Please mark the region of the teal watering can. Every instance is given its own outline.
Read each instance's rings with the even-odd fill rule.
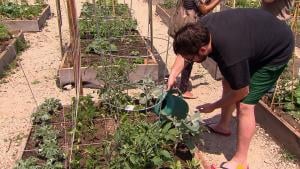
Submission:
[[[173,116],[177,118],[178,119],[185,119],[187,116],[189,111],[189,107],[187,103],[182,97],[181,91],[173,89],[163,93],[159,98],[159,103],[161,104],[157,104],[154,108],[154,113],[156,113],[158,115]],[[178,93],[178,96],[177,96],[173,94]]]

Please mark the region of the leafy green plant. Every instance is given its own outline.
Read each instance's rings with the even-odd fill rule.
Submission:
[[[84,150],[84,154],[86,155],[85,166],[84,168],[89,169],[98,169],[96,168],[100,169],[101,163],[102,162],[98,159],[102,156],[101,155],[99,151],[96,147],[95,147],[90,146],[85,149]]]
[[[141,53],[139,51],[135,50],[134,50],[130,52],[130,55],[133,56],[137,56]]]
[[[18,54],[23,51],[29,47],[28,43],[24,40],[24,39],[18,38],[16,40],[16,49]]]
[[[114,7],[115,9],[115,13],[113,13],[113,7],[111,4],[111,3],[107,5],[106,3],[106,5],[98,1],[97,0],[96,7],[96,14],[99,18],[99,16],[106,18],[107,18],[110,16],[116,15],[114,16],[117,17],[126,18],[130,16],[130,11],[127,4],[120,4],[116,3]],[[83,5],[81,12],[81,17],[84,18],[92,18],[94,14],[94,8],[95,8],[94,4],[87,2],[86,1]]]
[[[37,160],[39,159],[32,157],[29,158],[25,160],[22,160],[18,161],[18,162],[15,168],[13,169],[41,169],[41,167],[37,165]]]
[[[43,125],[45,126],[42,126],[36,129],[33,135],[33,138],[36,140],[41,140],[42,143],[43,141],[44,140],[56,140],[57,138],[58,132],[55,130],[54,130],[52,126],[48,125]]]
[[[42,124],[49,123],[52,118],[52,115],[57,112],[61,109],[62,109],[62,105],[58,99],[50,98],[51,99],[47,99],[38,107],[36,112],[32,114],[33,122],[35,124]]]
[[[300,122],[300,83],[298,79],[293,78],[291,73],[289,69],[285,69],[278,82],[277,85],[276,96],[275,94],[274,100],[275,106],[280,109],[281,109],[295,118],[296,121]],[[275,92],[271,92],[266,95],[269,100],[270,103],[273,97],[274,93]]]
[[[172,162],[174,157],[169,150],[171,145],[178,141],[180,132],[176,128],[172,128],[172,123],[167,123],[162,126],[158,123],[151,124],[144,122],[133,122],[124,120],[121,124],[116,133],[114,139],[116,148],[112,148],[114,149],[116,155],[112,159],[110,163],[110,168],[114,169],[125,168],[137,169],[146,168],[154,168],[161,167],[167,165]]]
[[[94,135],[97,130],[100,130],[97,128],[95,128],[94,120],[97,118],[107,115],[105,106],[99,107],[97,107],[92,99],[93,97],[90,95],[86,95],[88,96],[84,96],[80,97],[79,101],[77,119],[76,128],[75,128],[70,132],[75,132],[75,138],[77,143],[81,143],[82,138],[87,138],[87,136],[91,136]],[[73,104],[72,106],[74,109],[75,105],[75,98],[73,98]]]
[[[0,18],[11,19],[32,19],[38,16],[39,16],[43,9],[43,5],[40,4],[30,5],[27,3],[22,3],[20,4],[12,2],[4,2],[4,3],[0,5]]]
[[[155,84],[155,82],[149,77],[147,77],[136,83],[132,83],[114,84],[109,83],[108,87],[100,88],[99,93],[100,99],[115,106],[116,107],[123,110],[128,110],[132,109],[134,111],[139,110],[143,110],[154,105],[156,102],[157,98],[161,95],[163,90],[163,86]],[[134,88],[139,89],[137,92],[130,95],[124,91],[131,88],[134,89]],[[131,108],[126,107],[129,106],[133,106],[133,109]]]
[[[164,0],[161,4],[164,8],[169,9],[176,7],[176,5],[177,1],[175,0]]]
[[[113,53],[118,51],[118,49],[116,45],[110,42],[106,39],[102,38],[98,38],[93,41],[93,42],[88,45],[85,51],[87,53],[106,54],[104,53]]]
[[[182,169],[182,167],[183,167],[181,162],[178,160],[173,162],[172,162],[169,167],[171,168],[169,169]]]
[[[106,20],[101,18],[97,20],[85,19],[81,19],[79,22],[80,34],[83,39],[86,34],[100,38],[118,37],[120,36],[132,34],[131,32],[137,28],[137,22],[135,19],[127,18],[126,19],[118,18]]]
[[[4,41],[8,40],[12,38],[11,33],[10,35],[9,31],[5,25],[1,24],[0,25],[0,42],[3,41]]]
[[[63,154],[60,149],[58,145],[56,140],[45,140],[44,138],[43,142],[44,143],[39,146],[39,152],[38,150],[39,155],[40,155],[48,160],[52,161],[61,160],[63,159]]]
[[[64,169],[65,168],[62,162],[55,162],[48,160],[44,166],[43,165],[43,169]]]
[[[153,105],[155,104],[155,99],[162,95],[163,90],[163,86],[162,85],[158,85],[150,78],[152,77],[147,77],[143,79],[138,83],[138,88],[142,91],[139,96],[139,104],[152,106]]]
[[[33,123],[36,124],[44,124],[49,123],[52,118],[51,114],[47,111],[43,109],[37,109],[37,111],[36,112],[32,114]]]
[[[47,99],[45,99],[45,100],[40,106],[40,108],[45,110],[51,113],[53,113],[57,112],[62,109],[62,105],[59,99],[51,98]]]
[[[200,169],[201,167],[201,165],[199,161],[197,161],[194,157],[191,161],[187,161],[187,167],[190,169]]]
[[[236,3],[235,6],[237,8],[259,8],[260,6],[260,1],[258,0],[236,0],[235,3]],[[233,3],[235,2],[232,0],[228,0],[230,1],[226,1],[226,5],[231,6],[229,7],[233,7],[234,5]]]

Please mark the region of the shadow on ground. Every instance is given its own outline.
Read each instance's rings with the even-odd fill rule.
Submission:
[[[228,137],[219,135],[208,131],[204,131],[200,136],[198,136],[201,140],[202,144],[200,144],[198,148],[203,152],[205,152],[211,154],[224,154],[225,158],[229,160],[233,157],[236,147],[236,118],[234,118],[231,123],[231,127],[232,135]],[[220,115],[217,115],[213,117],[208,119],[203,120],[205,126],[205,124],[213,123],[217,123],[220,119]]]

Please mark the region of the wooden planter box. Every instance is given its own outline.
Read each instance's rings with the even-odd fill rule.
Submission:
[[[1,72],[5,71],[6,67],[16,58],[17,54],[17,49],[16,42],[17,44],[17,39],[24,41],[25,41],[24,36],[22,31],[18,31],[18,32],[14,38],[6,48],[0,55],[0,72]]]
[[[295,155],[300,159],[300,132],[297,130],[291,125],[282,117],[281,117],[270,109],[263,101],[260,101],[255,108],[256,121],[269,133],[270,133],[273,138],[288,151]]]
[[[171,13],[169,13],[159,4],[157,4],[156,7],[156,15],[161,16],[159,17],[163,20],[161,21],[168,26],[169,24]]]
[[[153,53],[150,50],[150,58],[145,58],[144,60],[144,64],[137,64],[134,70],[130,73],[128,79],[132,82],[136,82],[145,78],[146,75],[150,75],[150,76],[153,80],[157,81],[159,77],[159,65],[156,60]],[[65,85],[74,84],[74,74],[73,67],[66,67],[66,61],[69,56],[68,52],[66,52],[63,58],[62,62],[58,71],[59,81],[59,87],[64,87]],[[95,70],[91,67],[81,67],[82,82],[83,86],[83,87],[90,88],[99,88],[102,84],[96,79],[97,75],[97,71]],[[97,68],[101,70],[102,65]]]
[[[71,142],[72,133],[70,132],[73,125],[70,118],[67,117],[71,108],[70,106],[63,106],[63,109],[57,114],[53,115],[49,125],[58,132],[57,144],[64,153],[65,153],[66,157],[64,160],[60,161],[64,164],[64,168],[69,168],[69,161]],[[108,138],[115,133],[120,124],[119,121],[112,118],[102,118],[100,117],[93,120],[94,125],[96,130],[94,134],[87,135],[81,138],[81,143],[75,143],[74,145],[77,149],[81,150],[88,146],[95,148],[100,150],[103,145],[103,141]],[[20,158],[23,160],[33,157],[37,158],[37,164],[41,165],[46,163],[45,159],[39,157],[38,151],[39,151],[37,142],[33,136],[36,130],[43,125],[34,125],[30,127],[29,135],[26,141],[23,146],[24,146],[24,150]],[[179,148],[173,151],[177,158],[184,160],[189,160],[193,157],[187,147],[181,146],[177,147],[183,147],[183,149]],[[194,157],[200,162],[201,168],[210,169],[210,166],[204,158],[203,153],[199,150],[197,150]],[[159,118],[156,114],[152,113],[148,113],[144,120],[149,123],[155,123]],[[84,152],[79,152],[79,153],[83,160],[87,160],[84,155]],[[137,120],[134,115],[132,116],[128,115],[130,120]],[[35,113],[36,109],[32,112]],[[183,145],[182,143],[178,145]]]
[[[5,24],[11,32],[12,31],[21,30],[24,32],[36,32],[41,31],[42,28],[46,22],[46,21],[51,15],[50,7],[48,4],[44,9],[41,14],[37,19],[33,20],[1,20],[0,23]]]

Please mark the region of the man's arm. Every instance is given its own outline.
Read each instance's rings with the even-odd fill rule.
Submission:
[[[168,83],[167,90],[170,90],[174,84],[176,80],[176,78],[181,72],[184,68],[185,66],[185,62],[184,58],[180,55],[177,55],[176,59],[172,67],[171,72],[168,79]]]
[[[198,6],[199,4],[198,8],[201,13],[205,15],[206,14],[213,10],[220,2],[220,0],[212,0],[208,3],[205,3],[199,2]]]
[[[201,112],[205,113],[209,113],[215,110],[215,109],[223,107],[229,105],[235,104],[237,103],[247,96],[249,92],[249,86],[247,86],[237,90],[233,90],[217,101],[213,103],[209,103],[202,105],[198,106],[197,109]]]

